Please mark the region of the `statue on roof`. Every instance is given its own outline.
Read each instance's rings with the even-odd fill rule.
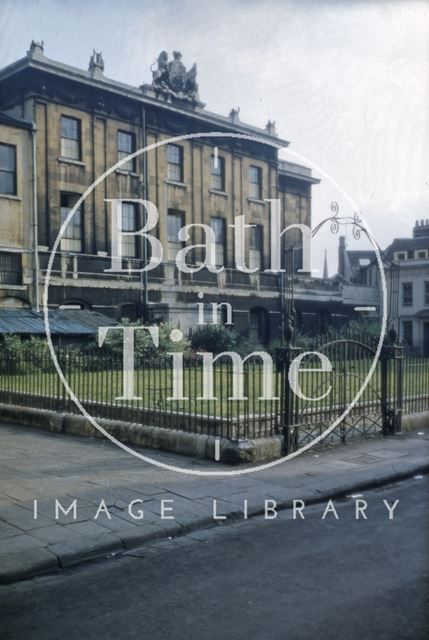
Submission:
[[[28,51],[27,50],[27,55],[31,55],[35,54],[40,55],[44,55],[44,42],[43,40],[39,42],[39,41],[32,40],[30,44],[30,47]]]
[[[191,103],[194,106],[205,106],[200,102],[198,92],[198,85],[196,81],[197,69],[195,62],[188,71],[182,61],[182,54],[178,51],[173,51],[173,59],[169,61],[167,52],[162,50],[157,59],[155,68],[155,63],[151,66],[152,76],[152,85],[149,87],[154,90],[156,95],[171,101],[179,101]]]
[[[97,72],[102,73],[104,72],[105,64],[102,56],[102,52],[98,52],[93,49],[93,53],[90,58],[88,70],[93,73]]]

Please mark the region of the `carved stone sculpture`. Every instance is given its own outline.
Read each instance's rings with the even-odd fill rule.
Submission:
[[[152,74],[152,85],[149,87],[143,85],[143,90],[152,89],[155,93],[157,97],[162,97],[167,100],[187,102],[195,106],[203,107],[205,105],[199,100],[198,89],[198,85],[196,81],[197,71],[197,65],[194,63],[188,71],[182,61],[182,54],[177,51],[173,51],[173,59],[169,61],[167,52],[163,51],[158,55],[156,69],[153,64],[151,68]]]
[[[96,52],[93,48],[93,53],[90,59],[88,69],[90,73],[97,74],[95,73],[103,74],[105,66],[103,58],[101,52]]]
[[[32,54],[40,55],[44,55],[44,42],[43,40],[39,42],[32,39],[29,50],[27,51],[27,55],[34,55]]]

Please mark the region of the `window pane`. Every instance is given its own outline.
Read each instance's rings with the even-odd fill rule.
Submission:
[[[168,162],[171,163],[180,164],[180,149],[181,148],[176,145],[171,145],[171,144],[167,146],[167,154]]]
[[[67,226],[61,239],[61,251],[66,252],[78,253],[82,251],[82,227],[83,217],[81,209],[77,209]],[[62,226],[77,200],[77,196],[74,196],[66,194],[61,194],[60,220]]]
[[[119,131],[117,135],[118,135],[118,159],[120,160],[124,158],[135,151],[134,135],[129,133]],[[135,159],[131,159],[124,163],[120,168],[121,170],[128,171],[135,171]]]
[[[249,244],[250,248],[262,250],[262,245],[263,231],[261,225],[255,225],[250,228]]]
[[[251,165],[249,168],[249,187],[250,197],[253,197],[259,199],[262,197],[262,172],[261,168]]]
[[[178,242],[178,233],[180,229],[183,225],[182,224],[182,214],[168,214],[167,219],[167,238],[169,242]]]
[[[224,266],[224,261],[225,251],[224,244],[219,243],[215,243],[215,266],[218,267]]]
[[[16,147],[12,145],[0,144],[0,193],[11,195],[16,195]]]
[[[122,231],[127,232],[133,232],[137,230],[137,210],[135,205],[131,203],[122,203]],[[122,256],[125,257],[133,258],[137,256],[137,238],[135,235],[129,236],[122,235]]]
[[[217,217],[211,217],[211,227],[214,231],[216,242],[225,242],[225,222],[223,218]]]
[[[217,161],[215,163],[215,156],[212,156],[212,168],[211,172],[212,178],[211,183],[212,189],[224,191],[225,187],[225,161],[223,157],[217,157]]]
[[[168,179],[178,182],[183,182],[183,157],[182,148],[177,145],[168,145],[167,148],[168,174]]]
[[[134,163],[134,159],[130,159],[122,164],[120,167],[120,170],[125,171],[133,172],[135,170]],[[118,160],[120,160],[125,157],[129,155],[128,153],[118,152]]]
[[[78,119],[61,116],[61,137],[73,139],[78,141],[79,135],[79,124]]]
[[[169,164],[168,167],[168,179],[173,181],[180,182],[182,181],[182,176],[181,169],[179,165],[175,165]]]
[[[257,341],[259,337],[259,319],[258,315],[253,312],[253,313],[250,314],[249,331],[249,336],[250,340],[255,341]]]
[[[218,217],[211,217],[211,228],[213,229],[215,237],[215,266],[224,266],[225,249],[226,237],[226,232],[225,219]]]
[[[183,243],[178,239],[178,234],[180,229],[183,225],[183,218],[181,214],[167,214],[167,236],[168,244],[167,259],[170,261],[175,261],[177,252],[183,247]]]
[[[118,134],[118,150],[129,154],[133,152],[133,138],[132,134],[119,131]]]
[[[15,171],[16,165],[16,148],[11,145],[0,144],[0,170]]]
[[[412,283],[403,283],[402,288],[402,302],[404,306],[411,306],[413,303],[413,287]]]
[[[16,195],[15,184],[15,173],[8,172],[0,170],[0,193],[11,195]]]
[[[404,344],[411,346],[413,345],[413,325],[412,321],[405,321],[401,324],[403,324],[403,340]]]
[[[260,270],[262,266],[262,254],[261,250],[257,249],[250,249],[249,256],[249,268],[254,269]]]
[[[80,121],[74,118],[70,118],[65,116],[61,116],[60,123],[61,147],[61,156],[67,158],[80,160]]]
[[[65,158],[74,159],[79,160],[80,155],[79,142],[75,140],[65,138],[61,138],[61,156]]]

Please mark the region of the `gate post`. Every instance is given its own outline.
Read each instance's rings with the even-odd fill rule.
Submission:
[[[394,348],[395,350],[396,376],[396,396],[395,419],[394,427],[395,433],[402,430],[403,397],[403,392],[404,386],[403,382],[404,346],[396,344]]]
[[[393,435],[401,430],[402,420],[403,394],[403,367],[404,351],[401,345],[396,344],[397,333],[393,327],[389,330],[388,337],[391,344],[383,344],[380,358],[381,376],[382,435]]]
[[[287,455],[298,448],[298,429],[294,425],[294,416],[296,399],[289,381],[289,372],[290,366],[296,354],[300,349],[292,346],[291,343],[294,335],[294,331],[292,326],[289,322],[285,329],[284,335],[286,342],[286,346],[282,347],[277,350],[277,368],[280,374],[281,387],[280,396],[279,421],[280,432],[283,437],[283,455]]]

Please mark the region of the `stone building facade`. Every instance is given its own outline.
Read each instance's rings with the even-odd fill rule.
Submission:
[[[33,306],[37,290],[43,288],[49,257],[63,221],[85,191],[104,172],[131,153],[148,145],[151,149],[118,167],[87,196],[62,236],[53,264],[48,302],[51,307],[92,309],[111,316],[171,322],[188,332],[197,323],[198,305],[204,304],[209,318],[213,304],[230,303],[235,329],[263,342],[279,335],[282,303],[280,275],[266,272],[270,264],[270,235],[269,198],[282,200],[282,228],[297,222],[311,226],[311,188],[318,182],[308,168],[278,159],[278,149],[290,143],[279,139],[271,122],[261,129],[243,123],[235,109],[226,117],[209,112],[199,100],[195,65],[187,72],[177,51],[171,62],[164,51],[160,56],[150,84],[134,87],[106,78],[101,54],[93,53],[87,72],[52,60],[45,55],[43,45],[33,42],[26,56],[0,71],[0,108],[5,117],[21,121],[20,128],[11,124],[5,134],[0,128],[0,145],[15,136],[20,179],[27,175],[27,184],[19,188],[23,195],[21,202],[0,195],[1,223],[21,237],[10,240],[15,249],[22,248],[22,289],[15,297]],[[155,203],[161,217],[154,233],[164,246],[164,262],[146,275],[139,272],[148,257],[145,244],[133,236],[123,239],[122,273],[111,273],[112,234],[109,199],[123,198],[122,231],[138,231],[144,224],[144,209],[132,200],[144,199]],[[337,283],[320,281],[298,272],[302,264],[302,234],[295,229],[287,233],[285,244],[294,249],[294,285],[296,314],[314,324],[314,317],[342,311],[342,293]],[[180,226],[202,222],[213,229],[216,239],[216,261],[225,266],[223,273],[213,273],[205,268],[190,274],[180,272],[172,259],[182,244],[176,237]],[[243,215],[251,227],[246,235],[246,261],[255,273],[244,273],[236,269],[233,228],[234,218]],[[35,122],[35,166],[31,167],[31,123]],[[37,215],[37,247],[29,235],[33,215]],[[31,177],[33,170],[37,178],[35,204],[31,206]],[[191,231],[190,243],[202,243],[202,230]],[[195,265],[201,264],[202,254],[197,248],[191,259]],[[228,309],[224,306],[218,309],[219,319],[228,320]],[[222,137],[210,137],[210,132],[220,132]]]

